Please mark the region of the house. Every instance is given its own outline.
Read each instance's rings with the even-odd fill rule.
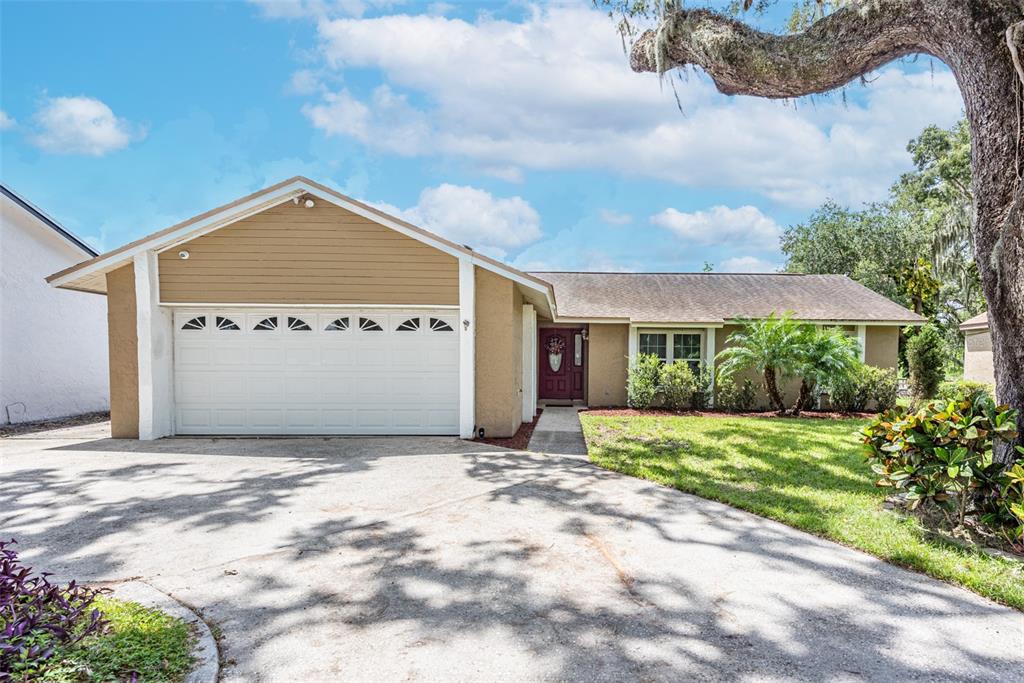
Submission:
[[[965,321],[959,327],[964,336],[964,379],[985,383],[994,386],[995,380],[993,354],[991,335],[986,311]]]
[[[106,301],[104,297],[48,287],[45,278],[56,269],[64,268],[96,255],[94,250],[8,186],[0,185],[0,349],[0,423],[25,422],[105,410],[109,407],[106,320]]]
[[[835,276],[765,275],[526,273],[298,176],[49,276],[51,285],[107,294],[109,310],[112,421],[114,436],[149,439],[171,434],[438,434],[509,436],[534,416],[539,402],[586,402],[592,405],[623,405],[628,358],[644,351],[667,359],[710,363],[726,342],[733,318],[789,310],[806,320],[845,327],[861,341],[865,361],[895,367],[899,326],[922,322],[918,316],[846,278]]]

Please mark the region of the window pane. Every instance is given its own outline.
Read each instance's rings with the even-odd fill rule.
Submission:
[[[690,360],[699,361],[701,358],[701,334],[675,334],[673,342],[673,358],[676,360]]]
[[[639,352],[642,354],[653,354],[663,360],[667,359],[667,334],[659,334],[641,333],[639,336]]]
[[[578,333],[574,335],[574,366],[582,366],[582,351],[583,343],[582,334]]]

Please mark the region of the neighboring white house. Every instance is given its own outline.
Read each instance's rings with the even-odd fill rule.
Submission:
[[[34,421],[109,409],[109,380],[106,323],[106,297],[89,293],[55,289],[46,284],[45,277],[53,272],[95,256],[96,252],[29,202],[1,184],[0,211],[0,424]]]

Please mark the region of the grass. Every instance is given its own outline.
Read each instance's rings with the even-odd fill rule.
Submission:
[[[40,680],[64,683],[129,681],[134,671],[140,683],[175,683],[182,680],[190,670],[193,662],[191,654],[194,638],[187,624],[158,610],[147,608],[135,603],[100,597],[95,603],[109,623],[109,628],[102,634],[89,637],[56,653]]]
[[[660,416],[600,416],[580,413],[591,461],[601,467],[665,484],[702,497],[716,500],[867,552],[885,560],[967,588],[990,599],[1024,610],[1024,565],[944,543],[928,535],[912,517],[882,509],[885,492],[873,485],[874,478],[865,463],[856,432],[865,421],[779,418]]]

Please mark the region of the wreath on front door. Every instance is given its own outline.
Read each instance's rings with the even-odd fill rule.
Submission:
[[[550,336],[547,341],[547,350],[549,354],[556,355],[561,355],[565,349],[565,342],[561,336]]]

